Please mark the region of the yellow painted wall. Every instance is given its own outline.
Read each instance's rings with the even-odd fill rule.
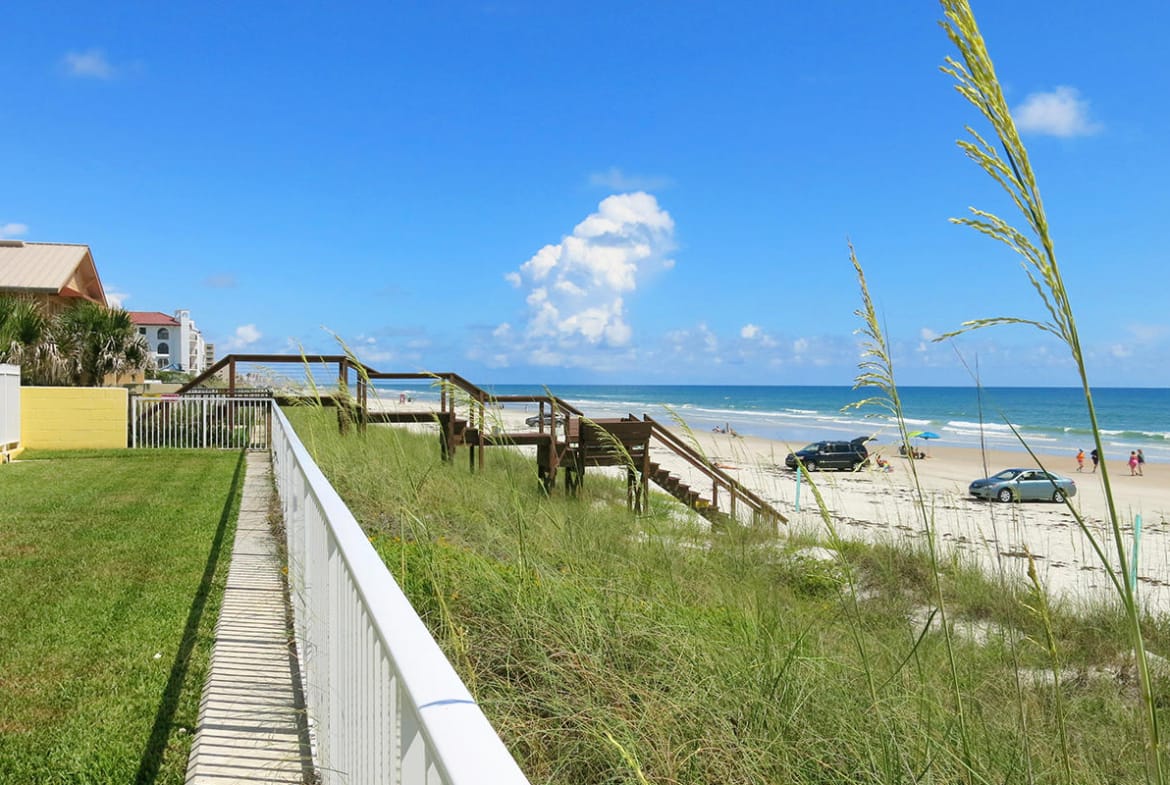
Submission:
[[[114,388],[21,387],[21,447],[28,449],[66,449],[123,448],[127,446],[128,398],[126,389]]]

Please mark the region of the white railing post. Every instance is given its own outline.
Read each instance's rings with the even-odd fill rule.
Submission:
[[[271,399],[265,398],[201,396],[157,397],[132,396],[131,401],[130,443],[132,447],[158,447],[243,449],[270,449],[273,436],[269,415]]]
[[[138,448],[138,415],[141,397],[136,395],[130,395],[130,416],[131,420],[130,425],[131,435],[130,444],[131,448]]]

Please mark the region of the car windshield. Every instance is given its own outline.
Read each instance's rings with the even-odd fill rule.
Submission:
[[[1008,469],[996,474],[992,479],[1003,481],[1015,479],[1018,475],[1022,473],[1022,470],[1016,469]]]
[[[821,447],[821,443],[812,443],[805,446],[800,452],[816,452],[820,451]]]

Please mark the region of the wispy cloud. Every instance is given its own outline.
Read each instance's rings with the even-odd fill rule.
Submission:
[[[668,357],[673,357],[675,361],[711,363],[719,364],[724,359],[720,353],[720,340],[705,322],[700,322],[692,328],[686,328],[671,330],[665,336],[664,341]]]
[[[559,243],[544,246],[518,269],[504,276],[517,288],[526,288],[527,319],[522,328],[500,325],[494,332],[493,339],[514,341],[512,348],[526,355],[526,361],[538,364],[577,364],[582,350],[619,349],[628,345],[633,333],[626,317],[626,300],[651,273],[672,267],[674,263],[668,256],[674,249],[674,221],[652,195],[642,192],[609,196],[600,203],[597,211],[584,219]]]
[[[121,291],[118,287],[111,285],[105,287],[104,290],[107,302],[112,308],[124,308],[127,301],[131,299],[131,294]]]
[[[1126,329],[1132,336],[1135,342],[1145,344],[1159,342],[1165,339],[1170,333],[1170,326],[1163,324],[1140,324],[1136,323],[1127,325]]]
[[[202,284],[208,288],[221,289],[235,288],[237,285],[237,280],[235,276],[231,274],[217,274],[206,277]]]
[[[396,354],[393,350],[380,346],[377,338],[371,336],[359,335],[356,344],[351,347],[355,355],[365,363],[376,363],[395,360]]]
[[[99,49],[90,49],[82,52],[71,51],[65,54],[62,60],[62,64],[67,74],[74,77],[103,80],[110,80],[117,76],[118,70],[107,58],[104,52]]]
[[[739,333],[740,338],[744,341],[747,346],[768,349],[775,348],[778,344],[776,339],[769,334],[761,327],[752,323],[748,323],[741,327]]]
[[[28,226],[21,223],[8,223],[4,224],[0,224],[0,238],[14,238],[26,234],[28,230]]]
[[[605,171],[590,173],[589,178],[589,185],[596,187],[604,187],[612,192],[659,191],[668,188],[673,185],[673,180],[667,177],[624,173],[619,167],[611,167]]]
[[[1039,92],[1028,95],[1023,102],[1013,110],[1013,117],[1020,132],[1066,137],[1088,136],[1099,132],[1104,127],[1090,118],[1090,101],[1081,98],[1078,89],[1068,86],[1059,86],[1050,92]]]

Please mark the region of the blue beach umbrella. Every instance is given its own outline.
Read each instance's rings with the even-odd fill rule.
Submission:
[[[907,434],[908,438],[914,439],[918,438],[926,440],[935,439],[939,439],[940,437],[937,433],[930,431],[915,431]]]

